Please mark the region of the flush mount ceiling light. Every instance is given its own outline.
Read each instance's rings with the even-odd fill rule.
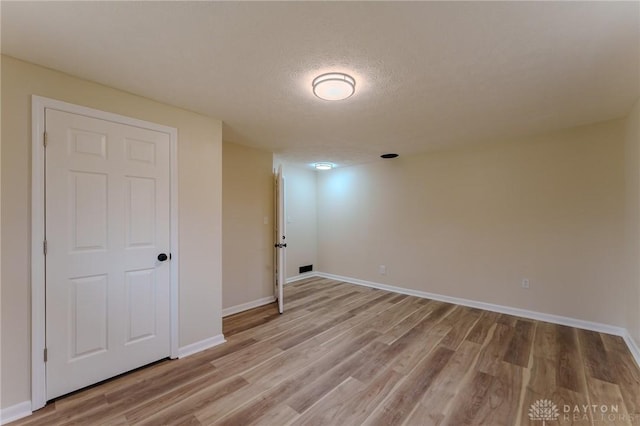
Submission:
[[[333,164],[325,162],[321,162],[319,163],[315,163],[314,166],[317,170],[329,170],[333,168],[334,167]]]
[[[315,78],[312,83],[313,93],[318,97],[324,100],[328,100],[332,101],[337,100],[343,100],[348,98],[354,94],[355,90],[355,79],[347,74],[335,72],[323,74]]]

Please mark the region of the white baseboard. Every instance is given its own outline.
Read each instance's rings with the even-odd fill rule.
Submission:
[[[432,293],[409,289],[348,277],[320,272],[316,272],[316,276],[368,287],[375,288],[402,294],[441,301],[515,316],[588,330],[615,335],[623,337],[638,365],[640,366],[640,351],[636,343],[625,328],[562,316],[500,305]]]
[[[31,401],[25,401],[20,403],[0,410],[0,426],[28,416],[32,414],[32,406]]]
[[[183,358],[216,346],[226,342],[224,335],[221,334],[180,348],[179,347],[178,358]]]
[[[224,317],[228,316],[251,309],[268,304],[272,303],[277,299],[273,296],[270,296],[242,304],[233,306],[222,310],[222,316]]]
[[[640,369],[640,348],[638,344],[633,338],[627,330],[625,330],[625,334],[622,336],[624,339],[630,351],[635,359],[637,365]]]
[[[286,279],[285,283],[288,284],[302,280],[309,278],[315,277],[319,276],[317,271],[308,272],[297,275]]]

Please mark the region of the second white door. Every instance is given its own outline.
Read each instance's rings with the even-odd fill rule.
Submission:
[[[170,136],[162,132],[51,109],[46,109],[46,248],[46,343],[48,359],[46,365],[46,398],[51,399],[166,357],[170,354]]]
[[[280,313],[284,313],[284,286],[286,279],[286,246],[287,248],[286,235],[285,204],[285,180],[281,164],[276,171],[275,176],[275,209],[276,213],[275,224],[275,283],[274,287]]]

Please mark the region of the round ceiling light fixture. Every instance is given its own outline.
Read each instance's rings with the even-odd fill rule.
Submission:
[[[321,74],[313,80],[312,85],[314,94],[321,99],[330,101],[343,100],[348,98],[354,94],[355,90],[355,79],[347,74],[337,72]]]
[[[331,163],[323,162],[318,162],[320,163],[315,163],[314,166],[317,170],[330,170],[335,166]]]

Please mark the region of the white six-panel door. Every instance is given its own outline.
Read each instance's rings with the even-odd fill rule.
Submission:
[[[170,136],[165,133],[46,108],[46,210],[45,231],[47,243],[46,266],[46,343],[48,359],[46,365],[46,398],[50,399],[166,357],[170,355],[170,273],[169,260],[159,261],[159,253],[170,254]]]

